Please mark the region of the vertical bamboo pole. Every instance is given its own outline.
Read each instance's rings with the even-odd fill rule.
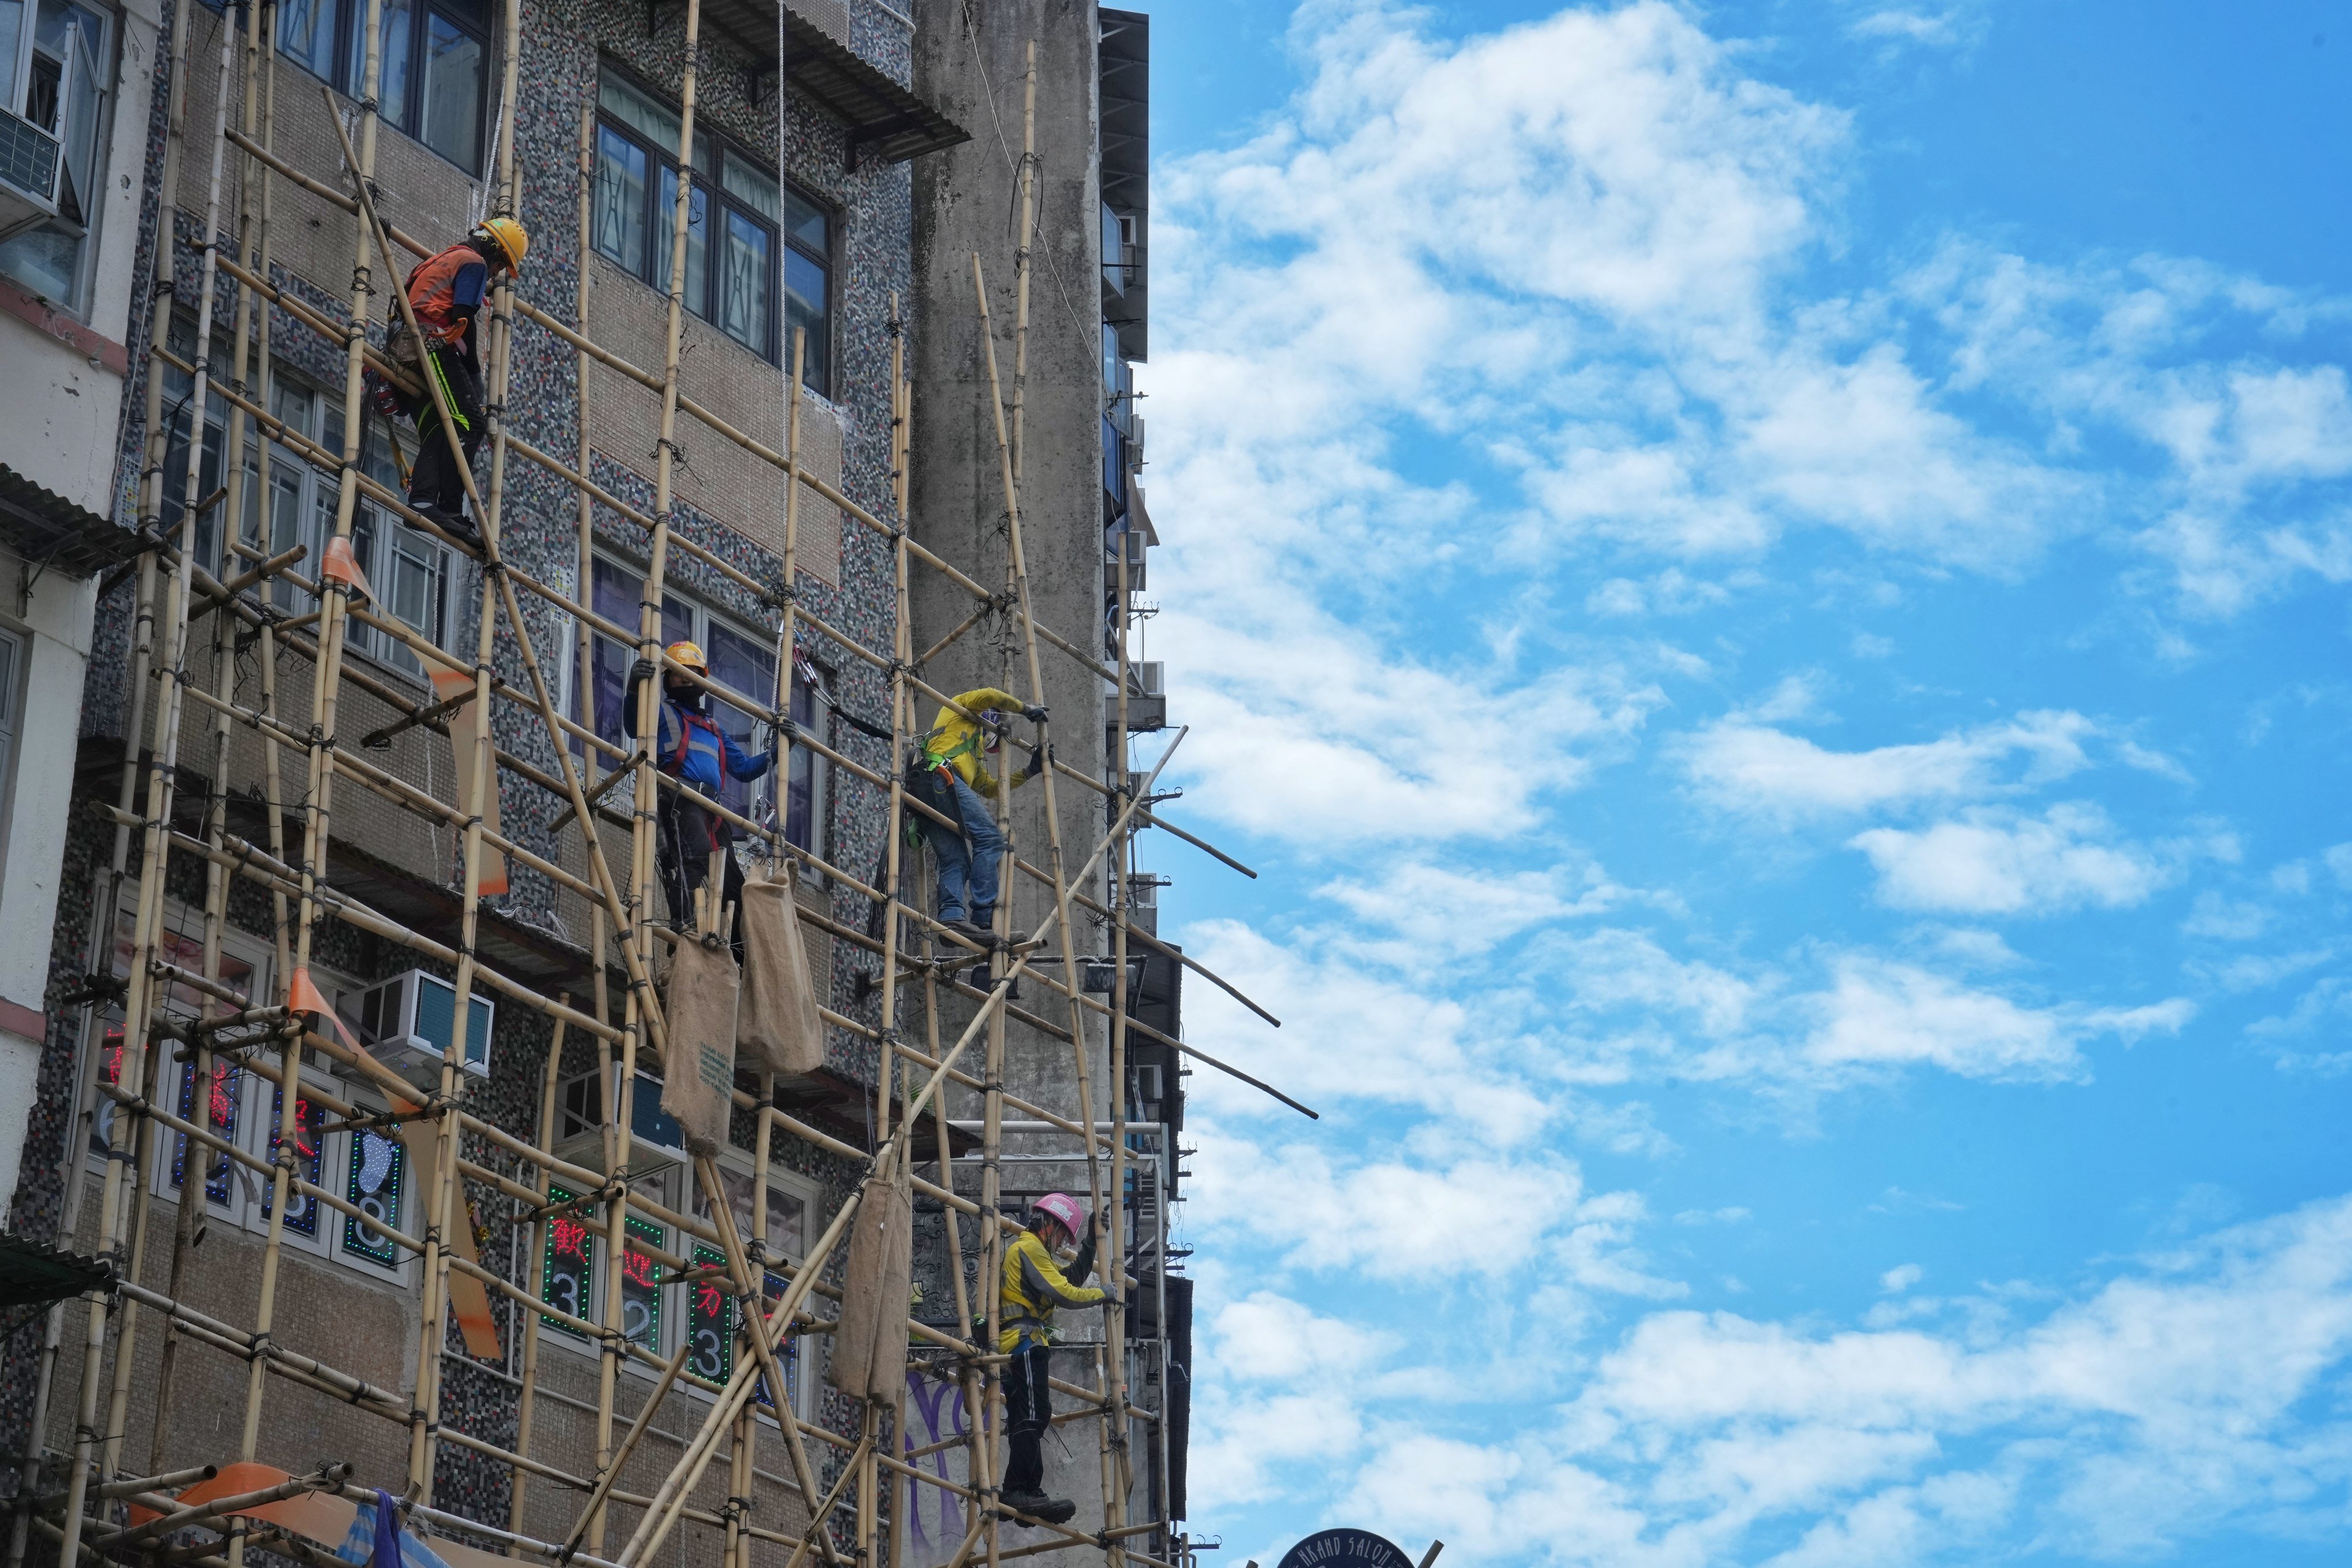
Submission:
[[[122,1081],[144,1084],[155,990],[152,960],[163,913],[183,684],[186,678],[187,609],[193,574],[203,426],[209,392],[210,334],[216,267],[220,180],[226,142],[226,84],[234,37],[224,23],[200,300],[194,377],[191,395],[192,427],[176,562],[164,621],[167,679],[159,705],[157,742],[149,769],[138,910],[134,920],[134,963],[125,1011]],[[97,1407],[107,1322],[106,1300],[92,1297],[86,1336],[73,1467],[68,1479],[60,1562],[77,1563],[91,1468],[100,1460]],[[144,1119],[120,1114],[100,1205],[101,1258],[122,1262],[129,1137],[144,1135]],[[159,266],[173,266],[175,237],[169,227],[158,232]],[[129,1356],[136,1315],[126,1302],[121,1356]],[[179,76],[185,72],[187,10],[180,11]],[[105,1449],[114,1449],[120,1417],[110,1408]],[[146,1188],[134,1175],[134,1194]]]
[[[1049,848],[1048,868],[1055,900],[1055,938],[1062,958],[1060,985],[1066,997],[1079,1102],[1078,1120],[1089,1130],[1082,1140],[1095,1217],[1098,1258],[1107,1258],[1106,1205],[1097,1137],[1091,1130],[1096,1118],[1087,1057],[1084,1011],[1078,1001],[1076,948],[1070,929],[1069,899],[1053,770],[1049,763],[1042,774]],[[1006,499],[1010,565],[1023,629],[1032,702],[1043,703],[1045,696],[1022,538],[1017,482],[1013,472],[981,259],[973,251],[971,262]],[[1123,1300],[1123,1269],[1105,1273],[1114,1311]],[[1050,746],[1050,725],[1039,724],[1039,745]]]
[[[511,1466],[508,1530],[511,1534],[523,1532],[529,1469],[520,1460],[529,1458],[534,1430],[541,1325],[539,1312],[520,1309],[514,1315],[520,1321],[522,1338],[515,1451],[519,1461]],[[569,1020],[559,1017],[554,1024],[543,1070],[536,1148],[551,1149],[554,1145],[559,1079]],[[543,1252],[544,1218],[534,1217],[525,1231],[527,1269],[535,1270]],[[547,1168],[530,1162],[526,1177],[544,1205],[551,1178]],[[592,909],[593,933],[590,952],[602,964],[604,912],[600,907]],[[545,1281],[539,1279],[534,1293],[544,1297]],[[521,1556],[520,1546],[509,1546],[509,1556]],[[561,993],[558,999],[568,1006],[571,994]],[[536,1279],[536,1273],[526,1273],[525,1279]]]

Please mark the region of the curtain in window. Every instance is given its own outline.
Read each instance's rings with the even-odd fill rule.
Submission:
[[[771,245],[769,235],[746,217],[730,211],[726,213],[727,235],[719,324],[725,332],[762,354],[767,350]]]
[[[647,158],[644,151],[610,128],[600,127],[592,221],[594,247],[627,270],[642,275],[645,262],[646,227],[645,212]]]
[[[684,297],[687,308],[698,315],[708,315],[707,271],[709,201],[705,191],[698,185],[691,193],[690,199]],[[670,268],[674,247],[674,226],[677,191],[676,172],[667,167],[662,171],[656,216],[655,287],[666,293],[670,287]]]

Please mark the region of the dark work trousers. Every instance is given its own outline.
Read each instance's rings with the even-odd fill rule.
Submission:
[[[715,848],[726,848],[720,901],[733,904],[740,921],[745,879],[730,847],[736,836],[733,825],[698,804],[688,792],[663,790],[658,816],[657,855],[674,925],[682,930],[694,921],[694,893],[708,881],[710,855]],[[739,926],[730,925],[729,934],[739,965],[745,957]]]
[[[1049,1370],[1049,1346],[1024,1339],[1016,1349],[1003,1375],[1007,1403],[1010,1457],[1003,1484],[1003,1494],[1008,1497],[1041,1492],[1044,1479],[1043,1439],[1052,1422]]]
[[[456,515],[463,515],[467,500],[464,479],[441,429],[437,406],[429,392],[415,409],[419,447],[410,481],[409,497],[412,506],[435,506]],[[468,468],[484,437],[485,423],[480,381],[460,350],[446,347],[435,349],[425,360],[424,372],[436,380],[448,399]]]

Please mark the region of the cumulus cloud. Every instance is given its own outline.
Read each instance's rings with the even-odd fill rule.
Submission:
[[[1680,758],[1686,775],[1704,798],[1723,809],[1771,814],[1853,813],[1939,800],[1969,798],[2065,777],[2091,765],[2084,745],[2100,728],[2080,713],[2035,710],[2001,723],[1957,731],[1927,742],[1892,744],[1857,752],[1836,752],[1749,716],[1735,716],[1704,726],[1681,744]]]
[[[2102,1558],[2158,1555],[2222,1526],[2294,1532],[2272,1500],[2340,1496],[2350,1433],[2321,1393],[2352,1353],[2352,1200],[2333,1199],[2127,1266],[2088,1293],[2031,1321],[1960,1312],[1968,1329],[1800,1326],[1719,1312],[1658,1310],[1635,1324],[1540,1435],[1460,1435],[1429,1421],[1373,1426],[1358,1435],[1342,1498],[1352,1517],[1406,1540],[1442,1534],[1475,1561],[1603,1564],[1764,1560],[1812,1563],[1982,1560],[1989,1532],[2010,1530],[2059,1553]]]
[[[2186,998],[2128,1009],[2029,1008],[1991,992],[1972,988],[1912,965],[1851,955],[1838,963],[1832,987],[1804,999],[1821,1021],[1803,1047],[1807,1058],[1825,1067],[1931,1064],[1964,1077],[2010,1080],[2049,1080],[2082,1078],[2088,1070],[2078,1047],[2088,1037],[2112,1033],[2133,1040],[2151,1031],[2177,1032],[2194,1012]]]
[[[1880,877],[1879,897],[1895,907],[1966,913],[2053,913],[2086,904],[2113,909],[2138,904],[2171,879],[2179,868],[2174,858],[2121,839],[2105,813],[2091,804],[2061,804],[2036,817],[2011,811],[1980,809],[1916,832],[1885,827],[1864,831],[1849,842],[1867,855]]]

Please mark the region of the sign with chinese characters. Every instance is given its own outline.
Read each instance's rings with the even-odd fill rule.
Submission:
[[[1344,1528],[1323,1531],[1302,1540],[1283,1557],[1277,1568],[1414,1568],[1413,1560],[1388,1540],[1360,1530]]]

